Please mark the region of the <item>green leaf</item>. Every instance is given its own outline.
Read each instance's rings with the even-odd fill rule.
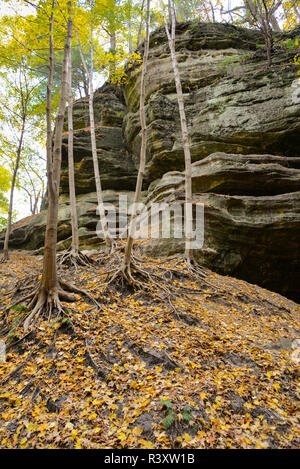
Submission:
[[[25,305],[15,305],[13,306],[9,309],[17,311],[18,312],[27,311],[27,309]]]
[[[191,409],[189,406],[185,406],[183,410],[182,414],[184,421],[186,421],[188,423],[192,420]]]
[[[163,419],[162,423],[165,429],[169,429],[173,424],[175,420],[174,413],[171,411],[170,411],[167,416]]]
[[[172,402],[170,401],[172,400],[161,400],[161,402],[164,408],[169,409],[171,409],[173,406]]]

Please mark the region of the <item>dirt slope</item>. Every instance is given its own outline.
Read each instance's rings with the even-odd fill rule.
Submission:
[[[9,265],[0,265],[0,299],[2,336],[6,334],[7,350],[6,362],[0,365],[0,447],[5,448],[276,448],[293,448],[299,446],[297,378],[299,349],[295,349],[300,334],[298,328],[300,307],[279,295],[239,280],[210,273],[208,279],[214,287],[191,282],[182,265],[176,266],[175,261],[155,266],[175,271],[169,285],[193,289],[194,293],[162,301],[163,291],[152,285],[148,291],[113,287],[101,297],[102,267],[80,270],[75,274],[64,268],[63,277],[85,288],[96,298],[101,299],[102,312],[79,298],[75,304],[66,304],[68,317],[39,321],[36,328],[24,335],[21,325],[26,310],[20,306],[8,312],[7,306],[26,295],[36,283],[34,275],[39,274],[41,266],[39,258],[14,254]]]

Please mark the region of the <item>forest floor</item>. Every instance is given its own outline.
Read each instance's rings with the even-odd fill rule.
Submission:
[[[6,361],[0,365],[0,448],[294,448],[299,447],[299,395],[296,390],[299,373],[299,349],[294,347],[300,337],[298,326],[300,307],[284,297],[243,281],[209,272],[208,279],[215,288],[190,279],[183,264],[176,266],[174,259],[159,265],[149,259],[144,264],[175,270],[169,286],[195,289],[194,293],[180,295],[170,301],[163,300],[157,285],[135,290],[111,286],[101,296],[104,266],[79,268],[76,273],[65,267],[60,271],[63,279],[85,289],[102,304],[101,310],[79,296],[75,303],[64,304],[68,316],[41,320],[35,327],[25,333],[21,324],[27,313],[23,303],[12,309],[6,309],[28,293],[36,284],[35,276],[41,273],[41,259],[30,255],[12,254],[9,263],[0,265],[0,331],[10,326],[6,341]]]

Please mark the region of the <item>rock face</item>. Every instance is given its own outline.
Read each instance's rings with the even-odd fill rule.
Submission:
[[[189,129],[193,162],[203,158],[216,151],[247,154],[256,153],[268,153],[287,156],[297,156],[300,143],[300,87],[296,88],[297,82],[294,66],[284,50],[278,51],[274,57],[274,65],[270,70],[266,69],[263,50],[256,50],[256,45],[263,42],[259,33],[236,28],[230,25],[212,24],[191,25],[187,23],[178,25],[176,47],[185,96],[185,105]],[[183,151],[181,142],[179,117],[172,66],[164,31],[162,28],[152,35],[149,68],[152,72],[148,76],[146,86],[148,121],[150,125],[148,136],[147,176],[148,181],[158,178],[171,169],[183,170]],[[125,136],[137,160],[140,144],[140,130],[138,112],[140,81],[140,70],[133,70],[125,87],[125,97],[129,110],[125,118]]]
[[[297,282],[299,278],[300,198],[299,172],[300,122],[300,88],[297,78],[297,67],[291,62],[297,52],[280,46],[281,41],[299,35],[300,31],[278,35],[271,69],[267,69],[262,37],[259,32],[222,24],[198,24],[184,23],[177,26],[176,51],[182,79],[193,161],[193,184],[194,200],[205,204],[205,237],[203,249],[196,250],[198,261],[221,273],[233,275],[278,291],[296,300],[300,299]],[[147,144],[147,163],[144,188],[144,200],[149,208],[154,201],[184,201],[184,162],[178,109],[172,67],[164,30],[160,29],[152,34],[146,90],[146,108],[148,125]],[[116,204],[119,195],[129,194],[130,198],[135,187],[141,139],[139,117],[139,92],[141,73],[139,65],[134,65],[128,71],[128,79],[124,87],[106,85],[96,92],[94,104],[98,154],[105,202]],[[78,204],[81,247],[100,244],[95,232],[98,220],[91,150],[87,99],[79,99],[74,106],[74,141],[75,175]],[[43,211],[23,226],[17,225],[11,235],[11,248],[24,249],[38,249],[43,247],[47,211]],[[58,248],[63,249],[69,245],[71,233],[68,193],[67,149],[67,131],[63,139],[63,151],[58,234]],[[143,242],[141,249],[145,253],[161,256],[181,251],[184,244],[176,239],[154,239]],[[0,248],[3,241],[3,233],[0,237]]]
[[[96,136],[97,150],[101,175],[102,189],[130,190],[134,190],[137,172],[135,168],[131,154],[124,139],[122,129],[123,119],[126,113],[126,107],[120,89],[107,86],[104,92],[96,92],[94,99],[94,109],[96,128]],[[76,102],[74,106],[74,148],[75,178],[76,190],[78,194],[85,194],[96,190],[94,178],[89,122],[88,99],[84,99]],[[62,155],[61,193],[68,193],[68,179],[67,156],[68,135],[66,131],[63,138]]]
[[[193,164],[192,175],[194,200],[204,205],[204,243],[202,249],[195,250],[195,256],[200,264],[210,267],[219,272],[260,284],[266,288],[280,292],[299,301],[300,255],[300,159],[265,155],[242,155],[215,153]],[[170,207],[184,203],[184,174],[179,172],[169,172],[150,188],[146,206],[151,207],[155,203],[168,203]],[[142,247],[143,252],[151,256],[172,254],[184,251],[184,241],[173,237],[169,239],[152,239],[144,243]],[[171,219],[171,234],[174,221],[174,215]]]

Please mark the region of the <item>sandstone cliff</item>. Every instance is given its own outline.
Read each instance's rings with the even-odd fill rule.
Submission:
[[[259,32],[222,24],[178,24],[176,47],[184,89],[193,161],[193,188],[195,200],[205,203],[205,247],[197,252],[198,259],[213,270],[242,278],[280,292],[299,301],[300,217],[300,88],[297,84],[297,68],[292,62],[295,52],[279,45],[288,36],[283,34],[278,37],[272,69],[267,69],[263,49],[263,40]],[[146,179],[144,189],[144,200],[149,204],[158,200],[182,201],[184,164],[178,110],[172,68],[165,34],[162,29],[152,33],[149,70],[146,86],[148,131]],[[139,101],[140,69],[134,65],[128,72],[128,80],[124,88],[106,85],[95,94],[95,116],[97,127],[97,148],[106,202],[116,203],[120,192],[132,195],[135,185],[140,146]],[[75,125],[74,150],[81,246],[99,245],[96,233],[96,199],[90,143],[87,100],[76,101],[74,108]],[[42,249],[47,211],[43,210],[32,221],[14,229],[11,236],[11,247],[19,249]],[[68,196],[67,155],[67,132],[64,137],[58,236],[59,249],[69,245],[71,232]],[[144,253],[162,256],[182,250],[181,241],[163,240],[145,242],[142,248]],[[289,34],[299,36],[299,30]]]

